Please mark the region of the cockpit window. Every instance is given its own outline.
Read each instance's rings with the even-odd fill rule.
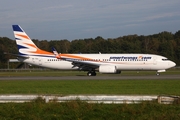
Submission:
[[[168,61],[168,59],[162,59],[162,61]]]

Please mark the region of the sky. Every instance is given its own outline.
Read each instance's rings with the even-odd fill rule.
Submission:
[[[180,30],[180,0],[115,0],[50,0],[0,0],[0,37],[7,37],[11,39],[14,39],[13,31],[11,26],[14,24],[17,24],[21,26],[29,36],[31,39],[46,40],[61,40],[65,39],[70,40],[91,38],[95,38],[99,35],[105,39],[110,38],[117,38],[122,36],[138,34],[136,35],[149,35],[156,34],[161,32],[166,31],[174,33]]]

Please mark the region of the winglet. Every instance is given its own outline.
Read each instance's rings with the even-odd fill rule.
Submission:
[[[54,47],[52,47],[52,50],[54,54],[57,59],[60,59],[61,57],[58,53]]]

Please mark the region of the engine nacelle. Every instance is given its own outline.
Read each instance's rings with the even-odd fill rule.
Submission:
[[[116,73],[120,73],[122,72],[118,70],[117,71],[116,66],[110,65],[101,65],[99,68],[99,72],[102,73],[113,73],[118,74]]]

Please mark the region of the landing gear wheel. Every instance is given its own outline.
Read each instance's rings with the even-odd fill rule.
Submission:
[[[89,72],[88,71],[87,76],[92,76],[92,74],[93,73]]]
[[[96,72],[94,71],[92,71],[92,76],[96,76]]]
[[[160,75],[157,71],[156,75],[159,76]]]
[[[87,76],[96,76],[96,72],[94,71],[89,71],[87,74]]]

